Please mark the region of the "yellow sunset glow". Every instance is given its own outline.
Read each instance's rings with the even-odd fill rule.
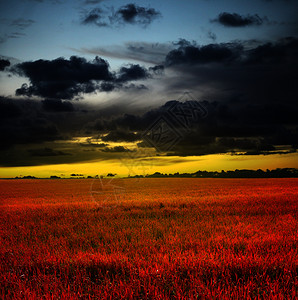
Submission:
[[[167,173],[184,172],[195,172],[199,170],[216,171],[242,169],[270,169],[292,167],[298,167],[298,153],[283,155],[277,154],[273,155],[261,156],[247,155],[243,156],[227,155],[217,155],[195,156],[184,157],[172,156],[155,156],[137,160],[129,159],[123,155],[123,160],[117,159],[101,161],[96,160],[84,163],[61,164],[18,167],[0,167],[0,173],[2,178],[10,178],[18,176],[25,176],[30,175],[43,178],[53,176],[70,177],[71,173],[81,174],[85,177],[99,175],[105,175],[108,173],[117,173],[118,176],[132,176],[137,174],[142,175],[151,174],[155,172]]]

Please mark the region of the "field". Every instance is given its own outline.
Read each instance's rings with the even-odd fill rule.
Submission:
[[[95,180],[90,179],[32,180],[0,180],[0,298],[5,299],[294,299],[298,297],[298,209],[298,179],[209,179],[181,178],[153,179],[135,179]]]

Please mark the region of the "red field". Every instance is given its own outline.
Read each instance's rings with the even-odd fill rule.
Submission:
[[[96,185],[100,182],[89,180],[0,180],[0,295],[1,299],[294,299],[298,297],[298,230],[298,179],[174,179],[129,179],[114,181],[118,191],[109,188],[106,180],[103,191]]]

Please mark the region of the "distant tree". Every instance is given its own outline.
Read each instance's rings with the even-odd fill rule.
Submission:
[[[113,177],[117,175],[118,174],[109,173],[108,172],[107,177]]]
[[[158,172],[151,174],[146,174],[145,177],[150,178],[173,177],[182,177],[186,178],[190,177],[205,178],[285,178],[298,177],[298,169],[292,168],[279,168],[271,171],[267,169],[266,172],[260,169],[257,170],[237,169],[233,171],[231,170],[226,171],[222,170],[221,172],[213,171],[202,171],[200,170],[194,173],[181,173],[177,172],[173,174],[165,174]],[[134,176],[128,176],[132,178],[137,178],[141,175],[136,175]]]

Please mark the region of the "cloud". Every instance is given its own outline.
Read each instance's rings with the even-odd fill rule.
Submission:
[[[288,155],[295,152],[298,146],[297,100],[298,90],[296,81],[298,66],[298,39],[291,37],[268,43],[238,41],[230,43],[200,45],[183,39],[174,44],[164,56],[164,63],[145,67],[140,64],[127,64],[112,72],[107,62],[99,58],[89,61],[79,57],[67,59],[47,60],[19,63],[14,71],[29,78],[30,84],[24,87],[24,95],[30,89],[42,100],[0,98],[0,127],[1,165],[14,165],[54,163],[68,163],[121,157],[121,148],[113,149],[113,143],[129,142],[133,143],[142,142],[143,135],[162,114],[166,114],[171,106],[178,101],[165,101],[179,98],[180,91],[191,90],[208,112],[205,118],[197,120],[187,132],[179,124],[175,123],[175,130],[181,133],[183,140],[169,150],[167,154],[184,156],[222,153],[266,155],[277,153]],[[84,93],[115,89],[131,89],[129,93],[121,92],[121,97],[109,102],[92,104],[81,101],[67,101]],[[164,67],[166,75],[158,78],[158,95],[144,89],[143,82],[160,73]],[[29,150],[45,148],[64,152],[72,155],[63,155],[33,156]],[[75,142],[74,137],[95,137],[85,142],[80,139]],[[53,83],[62,85],[51,91]],[[61,97],[65,94],[70,95],[68,99]],[[149,46],[143,50],[149,53]],[[50,154],[49,150],[40,153]],[[87,89],[88,83],[93,88]]]
[[[206,102],[201,103],[208,111],[208,115],[204,118],[198,118],[187,131],[176,122],[171,121],[170,127],[182,136],[182,141],[170,149],[167,155],[177,155],[182,156],[216,154],[221,153],[244,153],[253,152],[261,154],[285,153],[292,153],[297,148],[298,132],[298,125],[296,116],[298,112],[295,103],[284,104],[280,103],[270,104],[265,99],[253,106],[248,102],[242,101],[236,102],[232,100],[221,103],[217,102]],[[169,120],[168,110],[174,104],[180,103],[176,101],[169,101],[162,106],[153,110],[151,110],[140,116],[134,115],[126,115],[106,122],[100,126],[94,126],[94,130],[101,132],[109,132],[106,136],[102,136],[102,141],[121,142],[134,142],[142,140],[142,136],[160,116],[165,116]],[[286,145],[287,151],[280,152],[276,147],[280,145]],[[188,114],[189,110],[184,113]]]
[[[58,140],[62,138],[57,126],[48,116],[41,113],[39,102],[28,100],[18,100],[4,97],[0,97],[0,132],[1,136],[0,145],[4,150],[16,144],[27,144]]]
[[[174,49],[173,44],[169,43],[159,43],[137,42],[127,42],[123,45],[109,46],[104,48],[98,47],[91,48],[71,49],[77,52],[85,54],[89,54],[121,59],[127,60],[131,60],[149,63],[155,64],[157,65],[162,63],[166,54],[170,51]]]
[[[207,37],[210,39],[214,42],[216,41],[217,37],[215,33],[211,31],[208,31]]]
[[[51,112],[70,112],[74,111],[74,108],[71,102],[67,101],[62,101],[59,99],[44,99],[46,100],[42,100],[42,106],[44,110]]]
[[[157,18],[161,17],[161,13],[153,8],[148,8],[140,6],[133,4],[128,4],[115,10],[114,6],[109,8],[95,7],[88,11],[85,10],[81,19],[81,24],[86,25],[95,25],[99,27],[107,27],[122,26],[126,24],[139,25],[145,28],[150,24]]]
[[[141,140],[141,135],[136,133],[127,131],[122,129],[122,130],[117,129],[117,130],[110,131],[107,135],[102,137],[101,140],[105,142],[133,142]]]
[[[78,162],[105,159],[120,158],[120,154],[128,150],[122,146],[111,147],[108,143],[112,142],[116,143],[125,142],[135,143],[141,141],[144,133],[161,115],[167,114],[170,107],[179,101],[168,101],[163,105],[140,114],[136,112],[131,114],[122,114],[112,109],[108,110],[94,110],[87,113],[76,108],[75,113],[44,111],[43,102],[26,100],[5,98],[0,100],[1,165],[9,166],[26,165],[34,165]],[[282,99],[278,102],[272,98],[268,99],[262,98],[254,101],[240,97],[235,99],[220,99],[220,101],[210,101],[199,102],[207,109],[208,114],[205,118],[196,120],[187,132],[183,131],[181,124],[174,124],[175,130],[180,132],[182,136],[182,141],[169,150],[167,155],[176,155],[183,156],[213,154],[219,153],[252,154],[266,155],[275,153],[288,154],[296,151],[298,138],[297,107],[296,102],[292,102],[287,99]],[[71,139],[75,136],[94,136],[83,142],[74,143]],[[84,109],[84,102],[79,106]],[[279,149],[283,144],[284,150]],[[84,128],[89,131],[84,133]]]
[[[108,21],[105,20],[106,16],[105,15],[105,11],[100,8],[94,8],[85,14],[81,22],[84,25],[92,24],[96,25],[100,27],[104,27],[109,26],[109,25]]]
[[[14,30],[13,32],[8,32],[10,31],[9,28],[7,29],[6,33],[1,35],[0,38],[0,44],[4,43],[9,39],[14,38],[12,39],[19,38],[20,38],[27,35],[23,32],[23,31],[35,23],[35,21],[31,19],[17,18],[19,19],[10,20],[5,18],[1,18],[3,19],[0,19],[0,23],[4,24],[8,26]]]
[[[104,152],[120,153],[125,152],[132,152],[132,150],[130,150],[122,146],[117,146],[113,147],[108,147],[102,150]]]
[[[267,18],[262,18],[257,15],[258,14],[253,15],[247,14],[249,15],[241,15],[236,13],[232,13],[224,12],[219,14],[217,18],[213,20],[210,21],[215,22],[217,22],[224,26],[229,27],[242,27],[256,25],[262,25],[266,20],[267,22]]]
[[[133,4],[128,4],[126,5],[121,7],[116,11],[113,22],[114,21],[115,23],[115,20],[120,23],[138,24],[144,26],[146,26],[153,22],[152,21],[161,16],[161,13],[156,10],[152,8],[147,8],[143,7]]]
[[[4,71],[5,68],[9,66],[10,66],[10,61],[5,59],[0,59],[0,71]]]
[[[92,93],[99,89],[97,82],[100,81],[111,81],[114,79],[114,75],[110,72],[108,62],[98,57],[96,57],[92,62],[80,57],[73,56],[68,60],[63,58],[59,58],[52,60],[39,60],[31,62],[26,62],[15,65],[14,72],[29,78],[31,85],[24,84],[22,87],[16,90],[16,95],[25,95],[30,96],[34,95],[48,98],[71,99],[82,93]]]
[[[276,43],[267,43],[260,45],[255,48],[251,49],[246,52],[246,56],[245,63],[248,64],[272,64],[287,63],[287,64],[292,62],[297,63],[298,45],[298,39],[289,37],[288,38],[282,39]]]
[[[215,44],[210,44],[203,46],[199,46],[182,40],[179,44],[179,48],[171,51],[167,55],[165,61],[166,65],[169,66],[181,64],[195,64],[220,63],[225,63],[233,61],[239,57],[239,54],[243,48],[242,44],[237,43]]]
[[[35,23],[35,21],[31,19],[17,18],[19,19],[13,19],[15,20],[11,21],[10,26],[18,28],[19,30],[23,30],[27,28],[33,24]]]
[[[65,155],[69,155],[71,154],[58,150],[53,150],[52,148],[48,148],[46,147],[44,148],[32,149],[28,149],[28,153],[29,152],[31,156],[42,156],[40,157],[47,156],[58,156]]]
[[[136,80],[146,79],[150,77],[150,73],[143,67],[137,64],[129,64],[131,65],[121,67],[118,73],[118,76],[117,81],[120,82],[126,82]]]
[[[258,64],[270,64],[296,62],[297,60],[296,56],[298,49],[298,39],[293,37],[289,37],[280,40],[274,43],[270,42],[252,47],[245,47],[240,41],[238,42],[217,44],[211,44],[200,46],[182,39],[176,44],[180,47],[169,52],[165,59],[166,66],[183,65],[201,65],[215,63],[233,66],[238,65],[240,66]]]
[[[12,72],[22,76],[28,77],[30,81],[30,85],[25,83],[20,88],[16,90],[16,95],[35,96],[39,96],[52,99],[63,99],[70,100],[83,94],[94,93],[98,91],[102,91],[109,92],[115,89],[126,89],[130,88],[139,89],[147,88],[143,85],[137,86],[133,84],[127,85],[123,84],[137,80],[144,80],[152,77],[150,71],[138,64],[131,64],[121,67],[118,72],[111,72],[107,61],[97,57],[92,61],[88,61],[81,57],[73,56],[68,60],[63,58],[59,58],[52,60],[39,60],[31,62],[25,62],[18,64],[12,68]],[[64,103],[63,106],[66,109],[70,110],[70,104]],[[44,107],[49,108],[49,102],[46,102]],[[61,102],[59,107],[62,108]]]
[[[104,143],[98,143],[92,142],[92,140],[93,139],[89,138],[86,143],[80,143],[80,146],[84,147],[97,148],[103,148],[109,145],[110,144]],[[98,140],[97,138],[96,140]]]
[[[155,74],[155,75],[159,75],[163,74],[165,67],[162,65],[157,65],[153,67],[149,67],[149,71]]]
[[[22,112],[19,106],[15,103],[9,99],[7,99],[3,97],[0,96],[0,113],[1,119],[11,118],[15,118],[21,116],[22,114]]]

